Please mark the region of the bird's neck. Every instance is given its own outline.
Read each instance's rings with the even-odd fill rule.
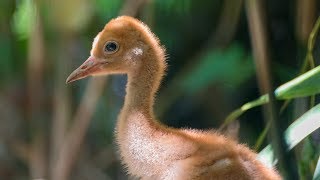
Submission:
[[[136,111],[141,111],[149,115],[153,116],[153,107],[154,103],[155,95],[158,90],[165,69],[165,65],[163,59],[157,59],[145,58],[144,61],[143,66],[139,67],[137,71],[132,72],[128,73],[128,81],[126,91],[126,96],[123,110],[131,111],[133,110]],[[146,57],[157,58],[157,56],[153,57],[150,55]],[[161,56],[158,58],[162,58]]]

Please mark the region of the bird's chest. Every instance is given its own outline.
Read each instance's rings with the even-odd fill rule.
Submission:
[[[147,123],[142,115],[132,116],[128,117],[127,122],[131,122],[120,127],[118,125],[117,139],[122,160],[129,170],[129,172],[133,172],[138,175],[151,176],[160,173],[172,163],[172,159],[174,159],[176,153],[173,148],[169,148],[168,140],[170,139],[169,134],[150,126],[151,125]]]
[[[152,122],[140,113],[132,113],[129,115],[123,117],[126,117],[125,121],[121,121],[121,115],[118,123],[116,136],[122,161],[130,173],[139,177],[151,177],[154,179],[160,179],[158,177],[162,177],[169,169],[176,168],[177,162],[178,162],[188,157],[197,150],[193,143],[181,136],[176,132],[169,130],[155,124],[149,123]]]
[[[132,124],[129,124],[125,133],[124,134],[123,139],[124,143],[119,147],[122,147],[121,151],[132,161],[138,163],[149,164],[147,165],[155,164],[159,164],[159,163],[163,164],[166,158],[166,154],[169,153],[167,149],[165,149],[164,140],[166,138],[166,134],[163,133],[142,125],[141,123],[136,123]]]

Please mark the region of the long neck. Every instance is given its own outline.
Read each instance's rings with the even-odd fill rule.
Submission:
[[[124,107],[123,109],[127,111],[134,110],[142,111],[152,116],[153,116],[153,110],[154,98],[156,93],[158,89],[164,73],[165,67],[164,60],[155,58],[164,58],[161,56],[153,55],[149,55],[143,58],[143,65],[139,67],[137,71],[135,71],[128,73],[128,82],[126,90],[127,94],[125,100]],[[151,57],[154,58],[155,59],[151,59]]]

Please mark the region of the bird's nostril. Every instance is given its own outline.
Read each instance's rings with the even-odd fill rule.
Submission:
[[[87,67],[87,65],[85,65],[80,68],[82,69],[86,69]]]

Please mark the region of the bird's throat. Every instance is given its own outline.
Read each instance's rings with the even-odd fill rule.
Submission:
[[[162,79],[164,69],[162,69],[161,65],[157,64],[153,64],[149,65],[147,63],[144,67],[140,67],[139,71],[128,74],[128,81],[126,91],[125,103],[123,108],[127,110],[136,110],[141,111],[147,113],[153,117],[153,107],[155,95],[158,90],[160,83]],[[148,61],[151,62],[153,61]]]

